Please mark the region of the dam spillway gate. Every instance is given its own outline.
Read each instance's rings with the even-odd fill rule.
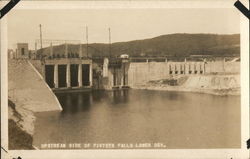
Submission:
[[[90,59],[81,59],[75,58],[77,59],[61,59],[45,60],[45,65],[44,63],[45,69],[45,79],[50,88],[54,90],[67,89],[71,89],[90,88],[92,85],[92,60]]]

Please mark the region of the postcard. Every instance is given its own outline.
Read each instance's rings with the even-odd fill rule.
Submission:
[[[21,1],[1,19],[1,150],[4,159],[11,158],[27,159],[54,158],[153,158],[249,158],[249,151],[246,146],[249,138],[249,19],[234,6],[235,1],[191,1]],[[248,2],[242,1],[247,7]]]

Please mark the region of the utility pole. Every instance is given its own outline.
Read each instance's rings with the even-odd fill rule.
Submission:
[[[109,57],[111,57],[111,32],[110,28],[108,28],[109,32]]]
[[[86,48],[87,58],[88,56],[88,26],[86,26]]]
[[[109,34],[109,56],[111,62],[111,30],[112,29],[108,28]],[[114,65],[113,68],[113,86],[116,86],[116,69]]]
[[[42,47],[42,25],[41,24],[39,25],[40,31],[40,38],[41,52],[41,57],[43,52]]]

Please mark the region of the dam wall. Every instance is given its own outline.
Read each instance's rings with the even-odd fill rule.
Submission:
[[[9,60],[8,63],[8,95],[11,100],[15,103],[17,107],[22,107],[33,112],[53,111],[58,110],[62,110],[62,108],[56,97],[52,91],[48,86],[42,76],[32,64],[27,60],[23,60],[19,59],[21,60]]]
[[[143,63],[139,62],[137,63],[130,63],[130,66],[128,72],[128,85],[131,86],[135,85],[144,84],[152,80],[157,80],[167,78],[169,69],[167,68],[168,64],[164,62],[153,62]]]
[[[36,69],[44,78],[45,76],[45,70],[42,64],[41,60],[29,60],[29,61]]]
[[[183,87],[192,88],[202,88],[207,89],[205,88],[214,89],[229,89],[227,88],[235,89],[239,89],[240,87],[240,75],[238,74],[236,75],[212,75],[196,76],[191,76],[187,78],[186,82],[182,85]]]
[[[233,62],[217,61],[213,61],[211,62],[207,62],[205,66],[206,66],[206,71],[204,72],[209,73],[224,73],[235,74],[240,73],[240,62]]]
[[[215,74],[239,74],[240,72],[240,62],[227,62],[223,61],[201,62],[190,62],[192,61],[184,62],[173,62],[169,61],[171,62],[131,62],[128,71],[128,85],[132,87],[138,85],[143,85],[150,81],[160,80],[162,79],[173,78],[180,75],[192,76]]]
[[[119,63],[110,62],[109,59],[105,58],[103,63],[98,68],[93,66],[93,64],[97,65],[89,59],[82,59],[73,58],[69,59],[53,59],[45,60],[43,64],[41,60],[29,60],[36,69],[43,77],[48,84],[53,90],[62,89],[77,89],[90,88],[93,86],[94,89],[109,89],[123,87],[133,87],[139,85],[144,85],[151,81],[174,78],[180,75],[190,76],[195,75],[223,74],[240,74],[240,62],[235,62],[222,60],[218,61],[192,61],[186,60],[177,62],[175,61],[170,61],[166,60],[162,62],[151,61],[147,60],[144,62],[132,62],[128,59],[122,59],[114,61]],[[102,72],[102,76],[96,74],[98,70]],[[64,66],[65,67],[60,70],[60,67]],[[93,71],[95,75],[93,77]],[[63,74],[63,76],[59,75]]]

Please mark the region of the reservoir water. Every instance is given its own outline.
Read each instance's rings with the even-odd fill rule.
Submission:
[[[240,96],[220,96],[205,94],[161,91],[139,90],[127,89],[129,90],[103,91],[82,92],[72,93],[60,93],[56,94],[63,108],[63,112],[45,112],[36,114],[37,118],[35,125],[35,131],[33,144],[40,149],[42,145],[51,144],[84,144],[88,143],[91,144],[108,143],[133,145],[147,143],[159,143],[164,145],[158,148],[184,148],[188,149],[193,148],[240,148],[241,123],[240,118]],[[126,146],[122,148],[136,148]]]

